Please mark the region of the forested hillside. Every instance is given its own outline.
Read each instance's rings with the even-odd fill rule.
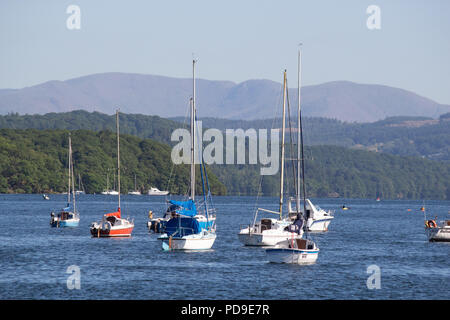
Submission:
[[[354,150],[335,146],[313,146],[306,148],[305,155],[307,194],[312,197],[374,198],[379,197],[393,199],[450,199],[450,164],[446,163],[413,157],[404,157],[358,150]],[[279,195],[279,175],[260,177],[259,165],[242,165],[236,166],[214,165],[210,168],[227,188],[229,194],[243,195],[250,194],[257,194],[260,183],[262,195]],[[286,169],[286,188],[287,194],[294,195],[294,184],[292,167],[288,163]]]
[[[67,192],[68,130],[36,130],[32,129],[24,130],[0,129],[0,193],[27,193]],[[134,189],[134,175],[136,174],[138,188],[145,192],[152,186],[176,194],[184,194],[188,193],[190,171],[187,165],[172,165],[169,146],[147,139],[142,139],[128,135],[121,135],[121,188],[124,193]],[[80,176],[87,193],[98,193],[106,189],[107,178],[109,174],[110,187],[112,187],[117,166],[116,135],[110,131],[95,132],[83,130],[71,131],[75,176]],[[226,189],[210,171],[208,176],[210,185],[213,194],[226,194]],[[198,169],[198,186],[197,190],[201,190],[200,173]]]
[[[306,148],[306,171],[308,196],[316,197],[337,197],[374,198],[378,196],[385,198],[428,199],[450,199],[450,164],[417,158],[409,158],[332,146],[315,146]],[[0,192],[34,193],[66,191],[67,177],[67,148],[68,130],[26,130],[0,129]],[[167,189],[176,194],[187,194],[189,186],[189,168],[185,165],[173,166],[170,159],[170,147],[157,142],[128,135],[121,135],[122,190],[125,192],[134,189],[134,174],[136,174],[138,187],[145,192],[151,185],[163,189]],[[97,193],[106,189],[106,178],[108,173],[112,186],[116,163],[116,145],[115,134],[110,131],[93,132],[84,130],[72,131],[75,171],[75,175],[80,174],[87,193]],[[264,176],[262,181],[258,165],[211,165],[209,169],[210,184],[214,194],[246,195],[257,195],[260,182],[262,195],[277,195],[279,188],[279,176]],[[288,165],[286,169],[287,183],[287,192],[293,191],[292,168]],[[199,172],[197,169],[198,179],[198,190],[201,190]]]
[[[393,117],[373,123],[350,123],[324,118],[305,118],[303,122],[305,141],[306,145],[334,145],[408,156],[422,156],[433,160],[450,161],[450,118],[447,113],[436,119],[421,117]],[[113,115],[108,115],[96,112],[91,113],[79,110],[66,113],[51,113],[44,115],[23,115],[13,114],[0,116],[0,128],[25,129],[31,128],[43,130],[48,129],[59,129],[74,130],[83,129],[96,131],[107,130],[115,131],[115,119]],[[167,119],[156,116],[149,116],[137,114],[125,114],[121,113],[121,132],[143,138],[148,138],[171,145],[170,136],[174,129],[181,127],[186,121],[184,117]],[[203,128],[232,129],[264,128],[268,129],[281,127],[281,119],[256,120],[252,121],[211,118],[203,118]],[[291,120],[293,127],[296,127],[296,120],[293,116]]]

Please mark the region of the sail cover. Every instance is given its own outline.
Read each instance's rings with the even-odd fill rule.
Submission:
[[[183,236],[191,234],[195,234],[201,232],[201,229],[197,220],[193,218],[183,217],[177,217],[169,220],[166,225],[165,229],[167,236]]]
[[[298,233],[296,234],[300,234],[301,228],[302,230],[303,223],[303,219],[301,217],[297,216],[296,220],[290,225],[286,228],[288,228],[288,231]]]
[[[184,201],[180,201],[170,200],[169,203],[173,205],[179,206],[180,207],[176,209],[176,213],[177,213],[184,216],[192,217],[198,214],[197,213],[195,202],[192,200]]]

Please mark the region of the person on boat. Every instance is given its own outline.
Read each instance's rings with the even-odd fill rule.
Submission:
[[[152,210],[149,210],[148,215],[149,219],[152,219],[153,215],[153,214]]]

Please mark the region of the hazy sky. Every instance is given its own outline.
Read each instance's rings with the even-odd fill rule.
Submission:
[[[410,90],[441,103],[450,104],[450,1],[387,0],[321,1],[207,0],[163,1],[59,0],[47,1],[1,0],[0,5],[0,88],[20,88],[51,80],[64,80],[89,74],[113,71],[163,75],[178,77],[190,77],[192,53],[199,59],[197,72],[199,77],[214,80],[228,80],[239,82],[250,79],[269,79],[282,82],[282,69],[287,68],[291,87],[296,85],[297,43],[303,42],[303,85],[339,80],[389,85]],[[81,8],[81,30],[70,30],[66,27],[67,7],[73,3]],[[381,30],[369,30],[366,25],[368,5],[379,5],[381,12]]]

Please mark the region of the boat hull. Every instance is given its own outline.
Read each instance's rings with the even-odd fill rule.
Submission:
[[[79,219],[70,219],[68,220],[61,220],[59,223],[59,227],[78,227],[79,223]]]
[[[307,227],[309,232],[326,232],[328,231],[328,227],[330,224],[333,217],[328,217],[330,218],[326,218],[317,220],[310,219],[313,221],[308,221]]]
[[[133,230],[134,226],[133,227],[121,228],[101,229],[103,228],[91,228],[91,235],[94,237],[130,237]]]
[[[274,246],[280,242],[291,238],[293,234],[285,232],[281,234],[279,233],[269,233],[271,232],[256,233],[242,232],[238,234],[239,241],[246,246]]]
[[[266,250],[266,254],[270,263],[281,263],[300,264],[305,265],[309,264],[313,264],[317,261],[318,257],[319,251],[318,249],[312,250],[307,250],[288,248],[270,248]]]
[[[163,249],[168,250],[206,250],[211,249],[214,243],[216,238],[216,234],[211,234],[203,236],[197,234],[193,235],[190,235],[178,238],[176,237],[171,238],[166,236],[159,237],[158,239],[162,241]]]
[[[427,236],[429,241],[432,242],[450,242],[450,228],[445,228],[440,227],[436,228],[426,228]]]

